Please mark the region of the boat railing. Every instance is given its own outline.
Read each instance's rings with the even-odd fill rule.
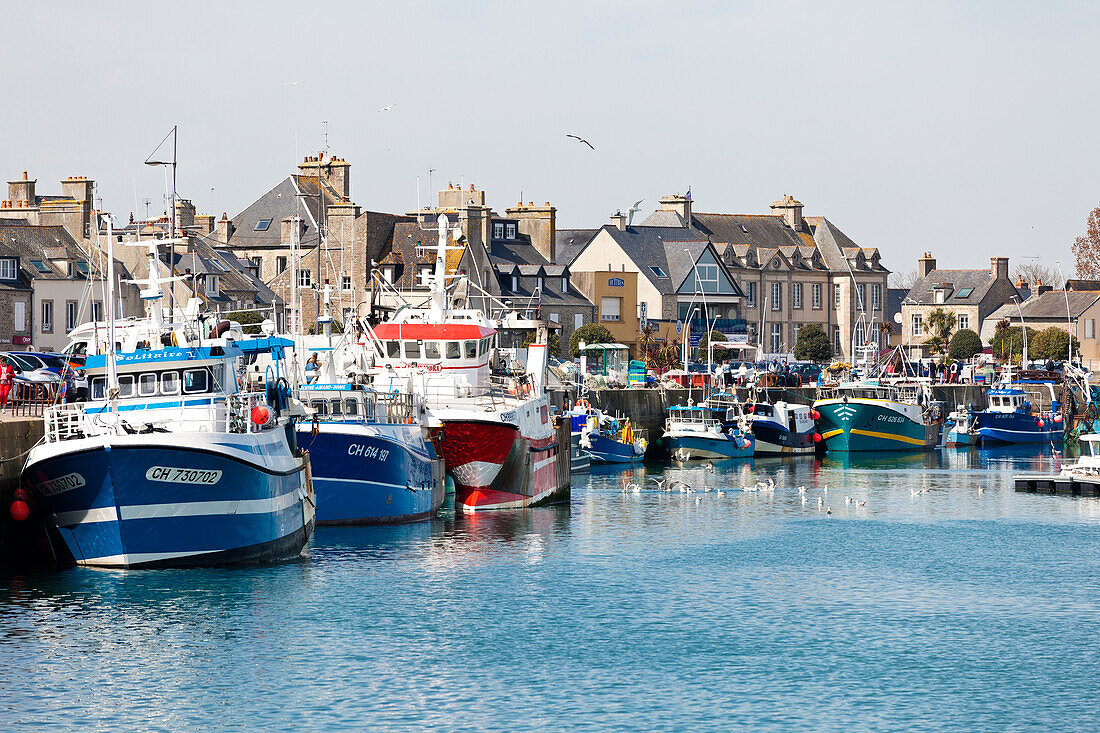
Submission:
[[[258,423],[252,419],[253,410],[258,407],[268,407],[266,392],[238,392],[227,396],[226,401],[226,417],[223,425],[218,425],[217,415],[211,410],[212,432],[240,433],[250,433],[260,432],[265,429],[267,423]]]
[[[78,403],[55,406],[46,410],[44,420],[44,437],[47,442],[58,442],[80,437],[85,437],[87,432],[86,415],[83,404]]]

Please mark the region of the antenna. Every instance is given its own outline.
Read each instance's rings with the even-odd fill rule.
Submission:
[[[322,120],[323,130],[323,137],[322,154],[321,156],[322,160],[327,157],[328,151],[328,120]]]

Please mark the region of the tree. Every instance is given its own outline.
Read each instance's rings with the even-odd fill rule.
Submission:
[[[1057,279],[1057,274],[1055,270],[1037,261],[1020,263],[1013,268],[1013,280],[1022,280],[1027,283],[1034,289],[1036,285],[1040,284],[1053,285]]]
[[[554,355],[560,355],[560,337],[558,333],[552,333],[549,335],[548,350],[549,354]],[[522,344],[522,348],[527,348],[536,341],[536,336],[537,332],[531,331],[525,338]]]
[[[1020,327],[1010,327],[1006,319],[1004,329],[999,322],[991,343],[993,354],[1002,359],[1006,359],[1016,356],[1021,356],[1023,352],[1023,333]],[[1028,327],[1027,334],[1029,353],[1031,357],[1031,345],[1038,332]]]
[[[225,316],[226,320],[232,321],[241,324],[243,333],[248,334],[259,334],[261,331],[260,325],[264,319],[263,315],[254,311],[234,311]]]
[[[577,357],[580,355],[579,348],[579,342],[583,341],[587,344],[606,343],[615,343],[615,339],[611,331],[601,324],[597,323],[590,323],[583,325],[574,331],[570,338],[570,353],[572,357]]]
[[[981,353],[983,349],[983,345],[981,340],[977,333],[970,329],[961,329],[952,336],[948,352],[951,359],[968,360]]]
[[[1056,360],[1060,361],[1069,359],[1070,341],[1070,335],[1065,329],[1055,326],[1051,326],[1036,334],[1033,338],[1029,335],[1028,349],[1030,358]],[[1079,345],[1076,339],[1073,339],[1073,350],[1077,349]]]
[[[1075,259],[1075,268],[1077,277],[1085,279],[1100,279],[1100,206],[1096,206],[1089,214],[1086,224],[1086,233],[1076,238],[1072,246],[1072,252]]]
[[[928,327],[932,335],[924,343],[931,348],[932,353],[946,355],[950,344],[951,336],[957,321],[956,313],[940,308],[935,308],[928,315]]]
[[[712,331],[708,334],[703,334],[700,338],[698,345],[698,354],[700,355],[700,359],[707,353],[708,347],[711,342],[727,342],[728,340],[726,336],[720,332],[716,331]]]
[[[818,324],[808,324],[799,329],[794,350],[794,355],[797,360],[821,363],[829,360],[832,355],[832,346],[823,329]]]
[[[890,273],[888,281],[888,287],[898,289],[910,290],[917,280],[916,270],[907,270]]]

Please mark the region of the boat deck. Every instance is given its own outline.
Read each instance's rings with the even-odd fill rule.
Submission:
[[[1016,491],[1023,492],[1056,494],[1089,497],[1100,497],[1100,477],[1090,477],[1078,475],[1052,474],[1021,474],[1014,477],[1014,486]]]

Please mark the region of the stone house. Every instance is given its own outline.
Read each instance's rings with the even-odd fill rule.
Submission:
[[[1087,281],[1070,281],[1066,284],[1073,288],[1069,291],[1054,290],[1046,286],[1036,288],[1036,293],[1021,303],[1008,303],[991,313],[984,323],[981,336],[986,343],[992,340],[998,322],[1005,320],[1013,327],[1019,327],[1023,323],[1030,329],[1041,331],[1052,326],[1068,332],[1079,342],[1079,353],[1083,364],[1092,371],[1100,367],[1100,335],[1097,331],[1097,326],[1100,321],[1100,284],[1093,290],[1087,290]]]

